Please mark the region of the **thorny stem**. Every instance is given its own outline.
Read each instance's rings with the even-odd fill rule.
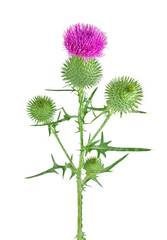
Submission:
[[[80,136],[80,154],[79,165],[77,171],[77,186],[78,204],[78,213],[77,230],[77,240],[84,240],[82,229],[83,225],[82,224],[82,203],[83,195],[82,197],[83,185],[81,175],[82,174],[82,170],[84,163],[84,143],[83,134],[84,128],[83,130],[84,114],[84,97],[83,95],[84,93],[82,89],[81,88],[78,92],[79,100],[79,106],[78,117],[78,121]]]
[[[61,141],[60,140],[60,139],[55,128],[55,127],[50,128],[52,129],[52,132],[56,138],[59,144],[64,152],[70,163],[73,167],[75,170],[76,168],[73,163],[72,160],[65,149]]]

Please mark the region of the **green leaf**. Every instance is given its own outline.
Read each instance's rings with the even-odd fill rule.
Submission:
[[[73,177],[74,175],[75,177],[76,172],[72,164],[70,163],[66,164],[68,163],[65,164],[67,169],[68,167],[71,171],[71,175],[69,179],[71,180]]]
[[[58,174],[58,172],[55,172],[57,171],[53,168],[51,168],[47,170],[32,176],[27,177],[24,179],[28,179],[36,177],[41,176],[48,173],[54,173]]]
[[[97,180],[97,176],[95,177],[91,177],[92,180],[96,182],[99,186],[103,187],[99,181]]]
[[[60,120],[61,112],[61,110],[58,115],[57,120],[58,122]]]
[[[45,91],[69,91],[73,92],[74,91],[78,91],[74,89],[45,89]]]
[[[92,142],[90,145],[85,147],[85,155],[86,155],[93,150],[94,150],[94,147],[96,147],[96,143],[100,142],[99,141],[99,140]],[[95,150],[96,150],[96,149],[95,148]]]
[[[51,136],[51,126],[49,124],[48,127],[49,136]]]
[[[101,153],[105,158],[106,156],[106,152],[109,151],[125,151],[130,152],[137,151],[141,152],[142,151],[149,151],[152,149],[144,148],[139,148],[123,147],[116,147],[108,146],[108,144],[112,141],[104,142],[104,136],[102,131],[101,136],[100,144],[98,146],[97,143],[98,141],[92,142],[89,146],[88,144],[85,148],[86,152],[87,155],[87,153],[93,151],[91,150],[96,150],[98,154],[98,158],[99,157]],[[90,136],[89,139],[90,141]]]
[[[74,115],[74,116],[69,115],[65,110],[63,107],[62,109],[64,113],[64,120],[68,121],[72,118],[76,118],[78,117]]]
[[[86,154],[91,151],[94,150],[96,150],[98,154],[98,158],[99,157],[101,153],[105,158],[106,156],[106,152],[105,154],[107,147],[108,149],[108,144],[112,141],[104,142],[104,136],[102,131],[101,136],[101,140],[98,140],[93,142],[89,145],[88,144],[85,148],[86,152]],[[99,142],[100,141],[100,144],[98,145],[95,144]],[[90,135],[89,138],[88,143],[90,139]]]
[[[64,175],[66,170],[66,166],[58,165],[55,161],[53,155],[51,154],[52,159],[53,163],[53,167],[56,169],[60,169],[58,168],[62,169],[62,175],[64,179]]]
[[[112,172],[110,170],[120,162],[125,159],[128,155],[129,154],[124,155],[123,157],[116,161],[112,164],[102,170],[101,173],[108,172]]]
[[[51,168],[47,170],[42,172],[29,177],[25,177],[25,179],[27,179],[41,176],[48,173],[54,173],[58,174],[58,172],[55,172],[57,171],[53,168]]]
[[[109,143],[112,141],[104,142],[104,136],[102,131],[101,136],[100,145],[99,146],[101,147],[101,151],[100,148],[98,151],[97,149],[98,155],[99,158],[100,154],[103,154],[104,157],[106,157],[105,150],[105,148],[107,148]]]
[[[140,113],[147,114],[147,112],[136,110],[131,112],[132,113]]]
[[[53,162],[53,167],[47,170],[32,176],[28,177],[25,178],[28,179],[36,177],[41,176],[48,173],[54,173],[58,174],[58,172],[54,169],[58,169],[61,168],[63,172],[63,178],[66,170],[66,166],[62,166],[57,164],[54,159],[53,155],[51,153],[51,157]]]
[[[89,186],[89,187],[91,186],[87,185],[87,182],[91,180],[96,181],[94,182],[98,183],[98,186],[99,184],[102,188],[103,187],[99,181],[97,179],[98,176],[92,176],[86,175],[86,176],[83,182],[83,186]]]
[[[138,151],[140,152],[143,151],[151,151],[151,149],[145,148],[136,148],[122,147],[124,148],[120,147],[113,147],[109,146],[107,147],[95,146],[93,147],[88,147],[89,150],[92,151],[90,150],[95,150],[99,152],[115,151],[127,151],[131,152],[136,151],[134,152]]]
[[[102,188],[103,186],[101,184],[97,179],[98,176],[97,175],[95,176],[86,175],[86,176],[83,181],[83,191],[85,189],[84,185],[85,186],[91,187],[88,185],[87,186],[88,181],[92,180],[99,184]]]
[[[94,95],[98,88],[99,87],[96,87],[90,96],[86,101],[86,103],[84,109],[84,117],[86,115],[88,111],[87,112],[88,107],[91,102]]]

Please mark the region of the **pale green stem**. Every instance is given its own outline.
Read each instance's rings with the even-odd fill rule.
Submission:
[[[84,148],[83,129],[84,108],[83,95],[84,94],[83,90],[80,89],[78,92],[79,100],[79,106],[78,117],[78,121],[80,136],[80,154],[79,165],[77,171],[77,186],[78,204],[78,212],[77,229],[77,240],[82,240],[84,239],[82,229],[83,225],[82,224],[82,203],[83,195],[82,197],[83,185],[81,175],[82,174],[82,170],[84,163]]]
[[[58,142],[65,154],[71,164],[76,171],[76,168],[73,163],[72,160],[65,149],[61,141],[60,140],[59,136],[58,136],[57,132],[53,126],[52,128],[52,132],[56,138]]]

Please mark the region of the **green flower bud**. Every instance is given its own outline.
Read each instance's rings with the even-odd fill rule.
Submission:
[[[62,69],[62,75],[63,79],[67,84],[72,86],[75,88],[89,88],[94,86],[99,83],[100,79],[101,81],[102,73],[102,69],[99,63],[96,59],[89,58],[88,60],[85,60],[81,57],[77,56],[73,56],[67,60]]]
[[[36,96],[28,102],[27,109],[28,114],[31,119],[37,122],[44,123],[48,122],[52,120],[56,110],[55,109],[55,105],[54,101],[50,98],[46,96],[42,97],[43,96]]]
[[[122,115],[123,113],[132,112],[136,110],[142,99],[143,95],[142,87],[141,87],[139,83],[132,78],[123,76],[123,77],[114,78],[112,81],[110,81],[106,87],[105,95],[108,108],[112,109],[114,113],[118,112]]]
[[[96,157],[91,157],[87,159],[84,165],[84,169],[86,170],[86,174],[89,175],[96,175],[102,171],[104,167],[105,166],[101,163],[101,159]]]

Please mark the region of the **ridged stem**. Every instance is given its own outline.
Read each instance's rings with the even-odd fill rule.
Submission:
[[[84,141],[83,134],[84,128],[83,130],[84,112],[84,106],[83,95],[84,93],[82,89],[81,88],[78,92],[79,100],[79,106],[78,117],[78,121],[80,136],[80,152],[79,165],[77,171],[77,191],[78,207],[78,211],[77,228],[77,240],[84,240],[82,229],[83,225],[82,224],[82,200],[83,196],[82,195],[83,187],[81,175],[82,174],[82,170],[84,163]]]

